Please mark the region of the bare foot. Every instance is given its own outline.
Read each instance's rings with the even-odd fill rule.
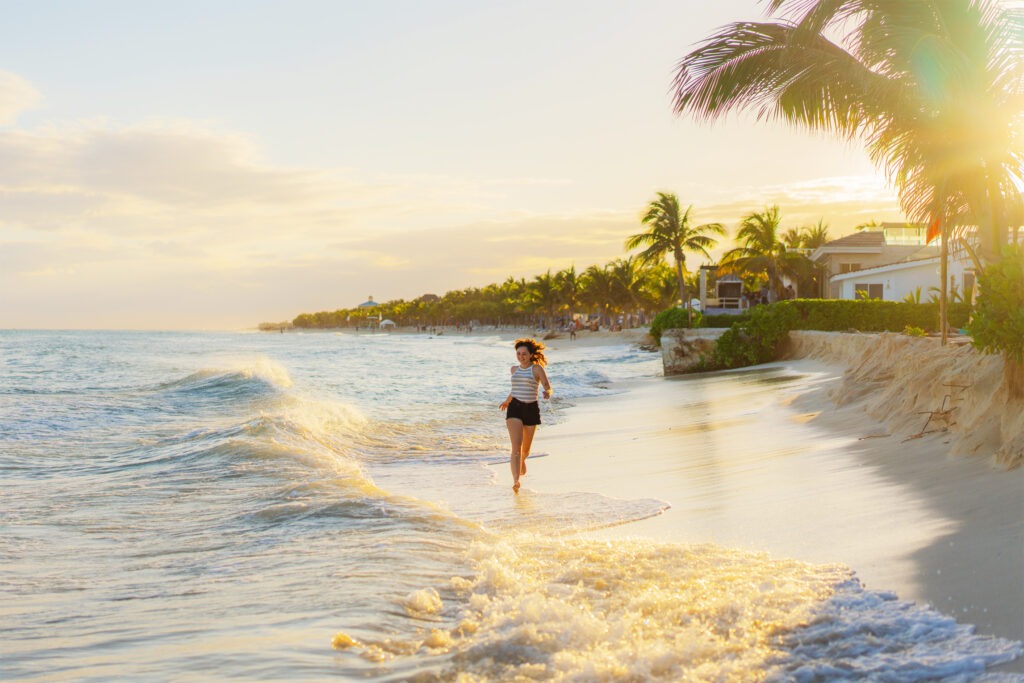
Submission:
[[[526,474],[527,472],[526,462],[526,458],[524,457],[521,461],[521,468],[520,475],[522,476]]]
[[[513,492],[517,494],[518,494],[520,487],[520,483],[521,482],[517,481],[513,484]]]

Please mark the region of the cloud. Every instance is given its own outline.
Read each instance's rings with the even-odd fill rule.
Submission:
[[[484,285],[574,267],[579,271],[625,256],[624,239],[644,228],[638,220],[643,206],[587,208],[595,199],[579,179],[367,173],[348,168],[294,168],[268,161],[251,137],[183,121],[153,122],[124,127],[93,121],[31,130],[0,130],[0,288],[20,295],[0,300],[0,321],[16,327],[247,327],[264,320],[288,320],[298,313],[352,307],[371,294],[381,301]],[[878,182],[854,178],[828,178],[774,187],[687,188],[683,195],[694,198],[695,221],[723,221],[732,232],[742,215],[778,202],[788,227],[811,224],[823,216],[841,231],[855,225],[855,217],[888,219],[896,203]]]
[[[41,99],[41,95],[33,85],[18,75],[0,69],[0,125],[10,125],[15,123],[21,112],[33,108]]]
[[[61,193],[93,198],[97,205],[136,205],[150,211],[163,208],[211,213],[301,204],[307,204],[346,192],[354,194],[363,189],[345,185],[342,179],[323,172],[275,168],[258,162],[255,146],[241,135],[218,133],[182,123],[154,124],[117,129],[94,123],[69,128],[28,131],[10,131],[0,134],[0,187],[24,193],[34,192],[46,195]]]

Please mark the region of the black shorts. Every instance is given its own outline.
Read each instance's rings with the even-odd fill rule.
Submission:
[[[523,402],[513,397],[507,407],[506,415],[506,419],[517,419],[521,421],[524,426],[535,426],[541,424],[539,406],[539,402]]]

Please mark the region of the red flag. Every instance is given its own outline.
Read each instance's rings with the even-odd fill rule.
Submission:
[[[926,235],[926,244],[929,244],[940,235],[940,224],[941,218],[937,216],[932,223],[928,227]]]

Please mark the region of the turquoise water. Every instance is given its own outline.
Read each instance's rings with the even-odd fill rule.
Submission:
[[[974,636],[968,626],[887,593],[864,590],[845,566],[813,565],[720,547],[584,540],[577,531],[656,516],[667,504],[656,499],[617,499],[568,488],[558,495],[510,496],[504,423],[496,407],[506,394],[512,346],[496,337],[389,335],[76,332],[0,331],[0,677],[8,680],[454,680],[833,680],[847,675],[897,681],[984,680],[984,667],[1020,654],[1020,643]],[[660,357],[628,346],[568,348],[551,355],[549,373],[558,393],[542,410],[545,424],[560,422],[575,399],[617,391],[623,380],[657,376]],[[772,381],[738,390],[771,391]],[[782,373],[778,380],[791,385],[801,378]]]

